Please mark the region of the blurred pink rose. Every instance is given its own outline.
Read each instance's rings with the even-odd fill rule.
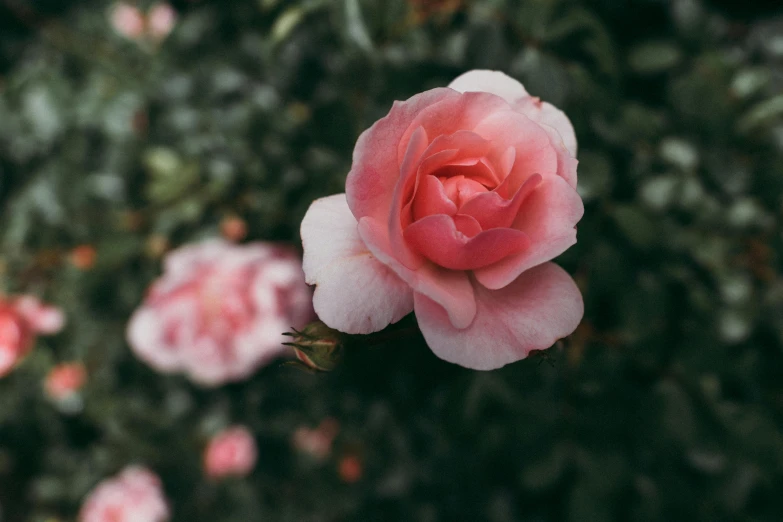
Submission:
[[[61,401],[66,400],[79,392],[86,382],[87,374],[84,365],[78,362],[60,364],[51,369],[46,378],[44,384],[45,391],[48,397],[56,401]]]
[[[0,377],[9,373],[31,350],[37,334],[54,334],[61,330],[65,321],[64,315],[60,309],[52,306],[42,304],[38,299],[32,296],[20,296],[15,298],[5,299],[0,296]]]
[[[305,426],[301,426],[295,430],[292,439],[293,446],[299,451],[308,455],[317,460],[325,460],[331,453],[333,442],[339,431],[339,424],[337,420],[333,418],[326,418],[315,429],[311,429]]]
[[[254,437],[245,427],[236,426],[225,430],[211,439],[204,453],[204,466],[206,474],[213,478],[221,478],[229,476],[243,477],[249,474],[254,467],[257,459],[257,450]]]
[[[294,252],[283,247],[264,243],[235,245],[222,240],[208,240],[197,244],[187,245],[167,254],[164,263],[164,273],[151,287],[143,304],[132,316],[127,331],[128,340],[136,355],[159,371],[167,373],[184,372],[197,383],[210,386],[243,379],[273,359],[287,352],[282,334],[294,327],[299,329],[312,319],[311,291],[305,283],[300,260]]]
[[[142,36],[145,30],[145,19],[143,14],[136,7],[123,2],[114,5],[111,11],[110,16],[112,26],[117,33],[129,39],[136,39]]]
[[[164,40],[174,28],[177,18],[177,13],[170,4],[161,2],[152,5],[145,16],[137,7],[120,1],[114,5],[110,13],[110,20],[115,32],[129,39],[138,40],[146,36],[156,41]]]
[[[576,190],[576,139],[572,125],[563,112],[527,93],[520,83],[500,72],[475,70],[462,75],[445,88],[432,89],[393,105],[392,110],[357,139],[345,193],[314,201],[301,224],[306,282],[316,285],[314,307],[321,320],[334,329],[357,335],[378,331],[413,311],[428,345],[440,358],[474,369],[490,370],[526,357],[530,351],[544,349],[575,330],[583,315],[583,299],[571,276],[550,261],[576,242],[575,225],[583,215],[583,204]]]
[[[152,38],[160,40],[164,39],[172,30],[176,22],[177,15],[172,6],[166,3],[156,3],[149,9],[147,17],[148,31]]]
[[[79,522],[166,522],[170,517],[170,511],[163,493],[160,480],[155,474],[145,468],[137,466],[131,466],[124,469],[119,475],[101,482],[90,492],[81,509],[79,516]]]

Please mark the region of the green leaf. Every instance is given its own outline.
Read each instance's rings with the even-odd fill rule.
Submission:
[[[631,49],[628,56],[629,65],[635,72],[645,75],[661,73],[674,67],[680,63],[682,59],[682,53],[678,47],[671,42],[663,41],[653,41],[642,44]]]

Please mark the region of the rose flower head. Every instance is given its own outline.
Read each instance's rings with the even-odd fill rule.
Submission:
[[[166,373],[183,372],[200,385],[213,386],[246,378],[259,368],[289,350],[281,344],[287,339],[282,334],[292,327],[301,328],[312,318],[311,292],[304,281],[300,259],[292,250],[272,244],[258,243],[235,245],[222,240],[207,240],[200,243],[188,245],[168,253],[164,261],[164,273],[151,287],[144,302],[131,318],[127,332],[128,341],[137,356],[159,371]]]
[[[470,368],[488,370],[522,359],[531,351],[550,347],[556,340],[572,333],[583,317],[583,301],[576,284],[564,270],[549,261],[577,242],[575,226],[583,215],[583,204],[576,190],[577,144],[573,128],[565,113],[529,94],[520,83],[500,72],[477,70],[460,75],[448,88],[435,88],[394,104],[388,114],[359,136],[354,150],[352,167],[346,181],[346,193],[319,199],[311,205],[300,228],[304,247],[304,270],[308,284],[316,285],[313,304],[320,319],[330,327],[349,334],[366,334],[378,331],[413,311],[427,344],[439,358]]]
[[[7,299],[0,296],[0,377],[9,373],[30,351],[38,334],[53,334],[59,332],[64,325],[65,320],[64,315],[59,308],[41,303],[37,298],[27,295]]]
[[[166,522],[170,517],[170,511],[163,493],[160,480],[156,475],[147,469],[139,466],[129,466],[116,476],[105,480],[96,486],[88,495],[81,509],[79,516],[79,522]]]
[[[234,426],[223,431],[215,436],[210,440],[204,453],[204,468],[207,475],[217,479],[230,476],[242,477],[248,475],[255,465],[257,458],[257,449],[255,439],[248,429],[242,426]]]

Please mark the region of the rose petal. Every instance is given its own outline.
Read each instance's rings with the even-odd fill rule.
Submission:
[[[419,190],[417,196],[414,200],[412,206],[413,220],[417,220],[429,215],[438,214],[454,215],[457,211],[457,208],[453,201],[447,196],[442,183],[435,176],[424,176],[421,181]]]
[[[301,232],[304,249],[304,269],[308,283],[316,285],[313,302],[316,313],[323,322],[332,328],[351,334],[365,334],[378,331],[399,320],[412,311],[412,292],[409,286],[373,256],[365,245],[358,233],[356,221],[349,208],[344,193],[316,201],[309,209],[302,223]]]
[[[556,257],[576,242],[576,231],[574,227],[583,215],[584,209],[582,201],[578,194],[562,177],[551,177],[544,180],[527,198],[512,227],[528,235],[531,241],[530,248],[518,254],[510,256],[492,265],[475,270],[475,276],[481,284],[490,289],[502,288],[513,281],[520,274],[526,270]]]
[[[521,83],[507,75],[498,71],[484,70],[472,70],[459,76],[450,83],[448,87],[462,93],[469,92],[482,92],[491,93],[501,97],[510,104],[530,96]]]
[[[512,145],[515,149],[514,163],[506,179],[511,179],[514,183],[511,187],[511,193],[515,192],[530,175],[537,173],[545,177],[558,175],[558,158],[557,153],[545,129],[522,114],[511,110],[497,112],[488,116],[475,128],[475,132],[492,142],[496,149],[504,151]]]
[[[575,159],[577,151],[577,141],[573,127],[569,119],[563,112],[547,102],[543,102],[538,98],[530,95],[520,82],[499,71],[475,70],[461,75],[451,83],[449,87],[460,92],[482,92],[491,93],[501,97],[511,105],[515,110],[520,112],[538,124],[542,124],[559,156],[559,163],[558,174],[566,179],[572,187],[576,187],[576,168]]]
[[[520,101],[513,105],[534,121],[548,126],[556,131],[558,136],[564,144],[568,152],[572,157],[576,157],[577,151],[577,141],[574,129],[569,119],[564,112],[547,102],[543,102],[533,96]]]
[[[423,260],[419,254],[411,250],[404,241],[402,229],[411,219],[409,215],[410,211],[410,205],[403,206],[403,201],[407,199],[409,194],[415,193],[418,182],[417,174],[421,156],[428,147],[428,136],[422,127],[417,127],[409,141],[409,145],[403,160],[400,179],[395,187],[393,199],[388,220],[389,226],[389,236],[392,247],[397,255],[399,261],[413,270],[422,264]]]
[[[483,92],[473,92],[460,95],[455,90],[447,89],[453,95],[444,97],[440,101],[424,108],[415,118],[403,136],[400,146],[407,141],[417,127],[422,126],[430,137],[448,136],[458,131],[471,131],[489,114],[505,110],[512,110],[506,101],[496,95]],[[398,157],[402,156],[403,149],[398,148]]]
[[[482,228],[478,221],[472,216],[460,214],[456,214],[453,218],[457,230],[469,238],[472,238],[482,232]]]
[[[577,150],[577,141],[573,127],[569,119],[563,112],[547,102],[543,102],[538,98],[530,95],[521,83],[502,72],[486,70],[474,70],[463,74],[452,81],[449,87],[459,92],[482,92],[491,93],[501,97],[516,109],[520,110],[534,121],[545,124],[555,129],[561,138],[570,154],[575,157]]]
[[[448,198],[452,200],[459,208],[468,201],[481,194],[487,192],[487,187],[470,177],[471,169],[463,167],[448,167],[438,171],[438,174],[443,174],[446,176],[443,182],[444,190]]]
[[[225,256],[226,249],[234,245],[222,239],[215,238],[205,240],[199,243],[197,249],[192,245],[186,245],[177,249],[173,250],[167,254],[164,260],[164,271],[169,273],[183,276],[190,273],[204,264],[206,264]]]
[[[25,295],[14,300],[14,307],[23,317],[33,331],[43,334],[55,334],[62,330],[65,324],[65,316],[60,308],[43,303],[35,297],[29,295]]]
[[[429,263],[424,264],[416,270],[411,270],[403,265],[393,256],[388,240],[386,227],[371,218],[362,218],[359,223],[359,232],[366,245],[377,259],[396,273],[414,291],[424,294],[445,308],[452,323],[458,328],[463,328],[472,322],[475,312],[475,302],[473,296],[473,289],[465,272],[448,270]]]
[[[512,199],[505,199],[497,192],[486,192],[475,196],[460,207],[459,212],[471,216],[477,220],[483,230],[488,230],[493,228],[510,227],[515,220],[524,201],[541,181],[541,175],[535,174],[529,177]]]
[[[181,357],[176,347],[179,343],[166,341],[166,335],[178,335],[178,332],[164,332],[164,324],[176,324],[175,316],[179,316],[182,321],[194,320],[198,313],[194,306],[189,305],[186,301],[181,300],[176,304],[167,308],[168,318],[162,318],[156,309],[149,307],[143,307],[134,312],[129,321],[126,334],[128,343],[139,358],[159,371],[167,373],[175,372],[181,369]],[[192,328],[181,328],[179,332],[188,332]]]
[[[334,262],[343,258],[346,253],[354,249],[358,252],[366,251],[361,244],[357,245],[355,233],[357,225],[357,221],[350,213],[346,214],[345,210],[346,194],[337,194],[319,199],[312,203],[303,220],[300,229],[304,249],[303,268],[307,284],[314,285],[319,278],[319,272]]]
[[[510,255],[519,253],[530,246],[529,238],[522,232],[509,228],[486,230],[470,238],[459,232],[452,218],[441,214],[426,217],[408,226],[404,232],[406,241],[416,250],[439,266],[455,270],[471,270],[492,264]]]
[[[476,284],[477,314],[469,327],[462,329],[453,328],[444,309],[426,296],[415,294],[415,312],[419,326],[428,345],[438,357],[465,367],[480,370],[492,370],[524,358],[532,351],[548,348],[557,340],[568,335],[574,331],[582,319],[584,308],[582,297],[571,277],[562,269],[553,263],[546,263],[526,272],[512,283],[500,290],[488,290]]]
[[[414,119],[427,107],[447,98],[459,97],[450,89],[440,88],[430,90],[416,95],[403,102],[395,102],[388,115],[363,132],[358,139],[353,154],[353,164],[346,180],[346,193],[349,206],[357,220],[365,216],[371,216],[376,219],[385,221],[389,216],[394,189],[400,177],[400,168],[408,140],[403,138]],[[398,157],[399,146],[401,151]]]

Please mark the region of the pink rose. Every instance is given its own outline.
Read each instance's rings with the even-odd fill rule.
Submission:
[[[101,482],[90,492],[81,509],[79,516],[79,522],[164,522],[170,519],[170,511],[163,493],[160,480],[155,474],[145,468],[137,466],[131,466],[124,469],[119,475]]]
[[[44,388],[48,397],[55,401],[65,401],[77,394],[84,385],[87,378],[86,370],[83,364],[76,362],[72,363],[65,363],[57,365],[48,373],[44,382]]]
[[[345,193],[315,200],[301,224],[306,282],[316,285],[313,305],[322,322],[335,329],[356,335],[378,331],[413,311],[426,341],[437,357],[471,368],[490,370],[526,357],[531,350],[544,349],[575,330],[583,314],[582,296],[569,274],[550,261],[576,242],[575,226],[583,214],[583,204],[576,191],[576,140],[572,125],[562,111],[528,94],[521,84],[501,72],[471,71],[454,80],[449,87],[432,89],[393,105],[392,110],[357,139]]]
[[[134,6],[122,2],[114,5],[110,14],[111,23],[115,31],[119,34],[130,39],[136,39],[142,36],[145,30],[145,19],[143,14]]]
[[[148,19],[148,33],[155,39],[162,40],[171,32],[176,22],[177,15],[175,10],[168,3],[156,3],[149,9],[147,17]]]
[[[164,263],[164,273],[151,287],[143,304],[132,316],[127,331],[128,341],[137,356],[159,371],[167,373],[184,372],[197,383],[212,386],[243,379],[287,350],[282,344],[286,339],[282,334],[293,327],[302,328],[312,317],[311,292],[305,283],[300,260],[294,252],[280,246],[262,243],[239,246],[220,240],[208,240],[197,244],[187,245],[167,254]]]
[[[293,434],[292,439],[292,443],[295,449],[312,457],[313,459],[321,461],[327,458],[331,454],[333,442],[339,431],[339,422],[333,418],[327,418],[322,421],[319,426],[313,429],[303,426],[298,427]]]
[[[64,315],[59,308],[42,304],[38,299],[32,296],[21,296],[7,300],[0,297],[0,377],[9,373],[31,350],[37,334],[54,334],[61,330],[65,322]]]
[[[245,427],[235,426],[220,433],[210,440],[204,454],[204,468],[207,475],[217,479],[229,476],[243,477],[249,474],[254,467],[257,459],[257,450],[254,437]]]

